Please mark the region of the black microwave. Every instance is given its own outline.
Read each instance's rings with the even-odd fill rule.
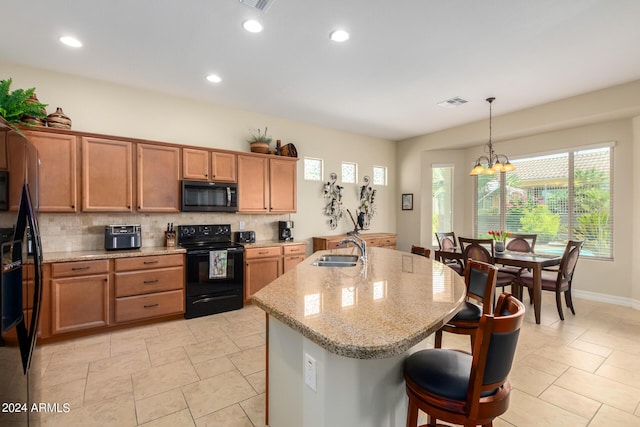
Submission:
[[[185,180],[181,181],[182,195],[181,211],[185,212],[236,212],[238,208],[238,192],[237,183],[198,181]]]

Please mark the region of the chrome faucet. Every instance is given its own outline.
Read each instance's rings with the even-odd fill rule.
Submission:
[[[351,238],[344,239],[338,242],[338,245],[342,246],[348,243],[353,243],[360,251],[360,258],[364,264],[367,260],[366,241],[362,238],[356,234],[351,234]]]

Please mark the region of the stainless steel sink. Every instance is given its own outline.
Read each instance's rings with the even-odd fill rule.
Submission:
[[[333,267],[351,267],[356,266],[359,257],[355,255],[325,255],[318,258],[312,265],[318,266]]]

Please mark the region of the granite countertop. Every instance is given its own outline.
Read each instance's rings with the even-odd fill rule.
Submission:
[[[316,252],[292,270],[276,279],[253,296],[254,303],[272,316],[330,352],[343,356],[359,359],[371,359],[391,357],[402,353],[432,334],[454,315],[464,300],[466,292],[464,279],[442,263],[420,256],[389,249],[373,247],[368,249],[368,262],[363,266],[360,261],[356,267],[320,267],[312,265],[320,255],[332,253],[357,254],[356,248],[348,248]]]
[[[298,241],[294,240],[290,241],[274,240],[261,240],[254,243],[241,243],[246,248],[255,248],[275,246],[283,246],[290,245],[307,244],[307,241]]]
[[[146,256],[177,254],[186,253],[185,249],[178,246],[169,248],[162,246],[159,247],[142,247],[141,249],[127,250],[123,250],[105,251],[107,250],[79,251],[47,252],[43,253],[43,262],[46,263],[95,260]]]

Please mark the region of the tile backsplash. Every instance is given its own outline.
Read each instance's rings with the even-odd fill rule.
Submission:
[[[164,233],[168,223],[173,222],[175,228],[179,225],[202,224],[231,224],[232,232],[240,229],[239,225],[242,220],[245,224],[244,229],[256,231],[256,240],[278,240],[278,220],[289,220],[289,215],[249,215],[222,213],[143,214],[139,213],[131,214],[63,214],[39,213],[39,224],[43,248],[45,252],[92,250],[104,250],[104,226],[114,224],[140,224],[142,231],[142,247],[164,246]]]

